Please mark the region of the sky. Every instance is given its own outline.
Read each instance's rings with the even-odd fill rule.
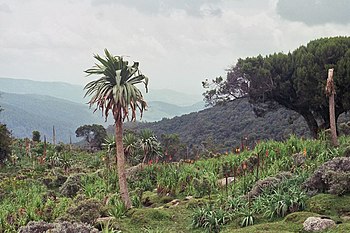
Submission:
[[[142,73],[150,78],[149,89],[170,89],[193,94],[200,94],[204,91],[201,85],[201,81],[225,75],[225,70],[235,64],[238,58],[244,58],[249,56],[266,55],[276,52],[289,52],[315,38],[350,35],[350,0],[168,0],[0,0],[0,77],[21,78],[44,81],[59,81],[82,85],[97,77],[86,77],[83,71],[94,65],[93,54],[102,54],[105,47],[114,55],[121,55],[132,61],[139,61]]]

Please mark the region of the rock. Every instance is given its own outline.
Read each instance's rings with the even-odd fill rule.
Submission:
[[[221,178],[223,179],[219,179],[217,182],[220,187],[225,187],[226,185],[226,178]],[[235,179],[234,177],[228,177],[227,180],[227,185],[231,184]]]
[[[78,192],[81,188],[81,178],[86,174],[82,173],[77,173],[79,174],[74,174],[68,177],[67,179],[59,189],[59,191],[63,196],[70,197],[74,197]]]
[[[311,196],[312,195],[319,193],[327,192],[331,194],[340,195],[347,194],[345,193],[350,193],[350,157],[338,157],[325,163],[318,168],[314,173],[303,185],[303,186]]]
[[[350,146],[349,146],[345,148],[343,155],[343,157],[350,157]]]
[[[99,231],[95,228],[87,224],[74,222],[70,223],[70,222],[47,223],[43,221],[36,222],[32,221],[33,222],[29,222],[26,226],[22,226],[19,230],[18,232],[21,233],[77,233],[75,232],[84,233],[98,233]]]
[[[350,122],[346,122],[348,123],[341,123],[339,126],[339,134],[342,135],[350,135]]]
[[[53,223],[47,223],[43,221],[36,222],[32,221],[25,226],[20,227],[19,231],[17,232],[22,233],[40,233],[45,232],[49,230],[54,228],[55,227]]]
[[[334,221],[330,219],[326,219],[321,217],[308,217],[303,224],[303,228],[305,231],[314,232],[321,231],[327,229],[336,225]]]
[[[61,186],[62,186],[67,179],[67,177],[62,175],[63,174],[56,174],[58,175],[51,176],[47,176],[42,178],[41,180],[44,185],[51,189],[60,187]]]
[[[306,159],[306,158],[303,153],[297,153],[292,155],[294,161],[294,165],[297,167],[298,167],[304,164]]]
[[[247,197],[251,199],[258,197],[263,191],[265,189],[270,187],[274,187],[280,183],[285,179],[287,179],[291,177],[293,175],[289,172],[282,172],[273,177],[268,177],[262,180],[257,181],[255,185],[253,187],[249,193],[248,191]]]
[[[350,216],[348,215],[344,215],[339,217],[341,218],[341,219],[345,221],[350,221]]]

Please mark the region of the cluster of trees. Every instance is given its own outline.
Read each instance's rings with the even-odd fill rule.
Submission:
[[[9,156],[11,152],[10,146],[11,146],[12,141],[11,134],[6,125],[0,123],[0,164],[2,164]],[[2,110],[3,112],[3,110],[0,105],[0,114]]]
[[[123,135],[123,139],[124,153],[129,164],[134,165],[141,163],[151,163],[155,162],[159,160],[159,158],[163,157],[163,150],[161,145],[159,141],[152,131],[148,129],[144,129],[146,130],[142,130],[138,133],[134,131],[128,131]],[[103,145],[109,152],[110,150],[114,151],[115,145],[115,137],[111,138],[109,137]]]
[[[6,125],[0,123],[0,164],[4,162],[3,161],[7,159],[11,152],[10,146],[11,146],[12,139],[11,138],[11,134],[7,128]]]
[[[105,128],[101,125],[95,124],[91,125],[84,125],[77,128],[75,132],[77,138],[78,137],[83,137],[86,142],[88,143],[90,151],[91,150],[101,150],[105,139],[107,137],[107,133]]]
[[[219,152],[230,151],[235,148],[241,146],[241,142],[243,138],[248,138],[245,143],[252,147],[259,140],[271,139],[282,140],[287,139],[291,133],[299,136],[310,137],[310,134],[306,122],[295,112],[281,108],[275,111],[267,113],[262,117],[256,117],[251,106],[246,98],[235,101],[228,102],[223,105],[219,105],[197,112],[156,122],[142,123],[140,122],[128,124],[125,127],[132,130],[140,130],[149,128],[158,136],[165,151],[165,145],[161,139],[175,134],[179,141],[176,146],[180,148],[174,156],[177,160],[184,158],[192,159],[199,155],[206,154],[207,151]]]
[[[223,103],[241,98],[248,98],[253,107],[256,114],[260,116],[269,111],[283,107],[296,112],[304,118],[312,135],[316,138],[320,129],[329,127],[329,111],[328,100],[325,91],[328,69],[334,67],[334,78],[336,94],[335,103],[335,108],[336,122],[342,113],[349,111],[350,107],[350,37],[335,37],[333,38],[324,38],[311,41],[305,46],[301,46],[292,52],[286,54],[282,53],[277,53],[264,57],[260,55],[256,57],[249,57],[245,59],[240,59],[232,68],[228,70],[226,80],[220,77],[215,79],[210,83],[207,79],[202,85],[209,89],[204,93],[207,103],[211,105]]]

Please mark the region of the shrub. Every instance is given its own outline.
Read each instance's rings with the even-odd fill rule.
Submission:
[[[83,173],[77,173],[79,174],[74,174],[68,177],[64,184],[59,188],[59,192],[64,196],[70,197],[74,197],[81,188],[82,187],[81,180],[84,175]]]
[[[207,205],[203,207],[199,207],[195,209],[192,215],[192,227],[197,228],[203,228],[207,230],[209,232],[219,232],[221,228],[221,226],[226,224],[227,223],[231,220],[231,215],[227,212],[222,209],[223,208],[214,209],[212,205]]]
[[[291,173],[287,172],[283,172],[278,174],[274,177],[268,177],[262,180],[260,180],[257,182],[256,183],[248,194],[248,198],[255,198],[262,194],[265,189],[273,188],[277,186],[284,180],[291,177],[292,175]]]
[[[9,131],[6,126],[7,125],[0,124],[0,163],[3,163],[9,156],[11,152],[10,145],[11,147],[11,135]]]
[[[78,221],[94,225],[97,218],[101,217],[105,215],[105,210],[101,202],[95,199],[86,199],[78,202],[76,206],[74,205],[68,208],[67,211],[66,215],[62,216],[57,220],[70,221]]]
[[[125,217],[126,211],[127,213],[127,208],[125,206],[124,202],[122,201],[118,198],[115,198],[110,200],[111,202],[111,206],[109,208],[108,214],[111,216],[116,217],[114,218],[119,219]]]
[[[247,205],[245,209],[241,210],[240,214],[243,218],[241,223],[241,227],[246,227],[252,225],[254,225],[255,218],[254,216],[255,214],[253,209],[252,209],[248,206]]]

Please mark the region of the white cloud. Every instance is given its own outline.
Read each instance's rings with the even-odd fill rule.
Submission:
[[[8,0],[0,4],[0,50],[2,55],[0,59],[0,76],[46,80],[64,81],[84,85],[88,80],[82,71],[94,65],[92,54],[103,53],[103,49],[108,48],[114,55],[129,55],[130,59],[140,61],[143,73],[150,77],[150,88],[169,88],[189,92],[202,93],[201,81],[206,78],[212,78],[225,73],[225,69],[234,64],[238,58],[282,51],[286,52],[319,37],[341,35],[349,35],[350,25],[330,23],[316,26],[309,26],[304,23],[285,20],[276,11],[277,0],[265,1],[256,0],[238,1],[221,0],[213,1],[206,0],[198,1],[166,1],[152,0],[148,6],[148,1],[135,0],[131,1],[114,1],[104,0],[102,5],[92,1],[54,0],[50,1],[38,0]],[[1,10],[6,4],[8,12]]]

